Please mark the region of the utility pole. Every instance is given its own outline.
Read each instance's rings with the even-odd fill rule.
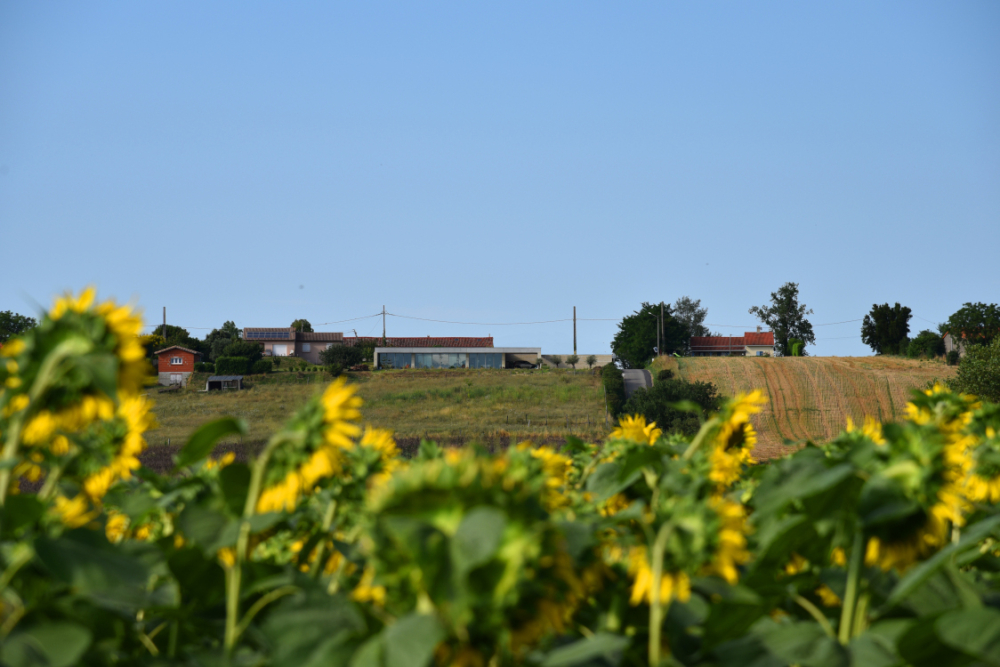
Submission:
[[[573,351],[574,357],[577,353],[577,340],[576,317],[576,308],[574,305],[573,310]]]
[[[163,320],[162,335],[165,342],[167,338],[167,334],[166,325],[167,327],[166,318],[166,309],[164,305],[163,310]]]
[[[661,339],[661,332],[660,319],[661,318],[657,317],[656,327],[657,341],[656,353],[658,355],[662,354]],[[662,311],[661,316],[662,318]],[[655,312],[654,315],[655,318]]]
[[[383,305],[382,315],[383,323],[383,333],[382,342],[383,348],[386,344],[386,335],[385,314],[386,316],[385,306]]]

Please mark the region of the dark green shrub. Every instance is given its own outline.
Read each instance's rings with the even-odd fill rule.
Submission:
[[[339,365],[343,368],[347,368],[362,363],[364,360],[365,349],[360,347],[356,347],[341,345],[332,345],[320,353],[320,358],[325,366]]]
[[[953,366],[958,365],[960,360],[960,353],[956,350],[952,350],[947,353],[946,358],[948,365]]]
[[[669,369],[665,369],[658,372],[656,379],[657,383],[663,381],[673,379],[674,375],[673,371]]]
[[[934,358],[945,354],[945,346],[943,338],[939,335],[929,330],[923,330],[914,338],[910,340],[906,348],[906,353],[909,358]]]
[[[715,385],[708,382],[700,382],[690,383],[681,379],[665,379],[656,383],[651,389],[637,389],[623,406],[623,413],[628,415],[637,414],[643,415],[648,422],[653,421],[665,432],[677,432],[689,436],[697,433],[702,423],[696,413],[677,409],[676,404],[682,401],[690,402],[698,407],[706,415],[719,410],[721,398]]]
[[[280,367],[281,363],[281,357],[272,357],[273,365],[275,368]]]
[[[620,415],[626,400],[625,387],[622,370],[613,364],[608,364],[602,368],[601,374],[606,394],[606,398],[608,410],[611,415],[616,418]]]
[[[251,341],[241,340],[235,340],[224,348],[223,357],[242,357],[247,359],[252,363],[262,358],[263,354],[263,345]]]
[[[253,374],[263,374],[270,373],[273,367],[271,363],[268,359],[261,359],[253,363],[251,370]]]
[[[251,365],[250,360],[244,357],[228,357],[224,356],[217,359],[215,366],[215,372],[219,375],[245,375],[250,373]]]
[[[210,362],[196,362],[194,366],[196,372],[207,372],[212,373],[215,369],[214,363]]]
[[[336,363],[326,365],[327,371],[335,378],[343,374],[346,368],[343,365]]]
[[[970,345],[958,364],[957,376],[950,384],[953,389],[976,396],[986,401],[1000,403],[1000,337],[995,337],[990,345]]]

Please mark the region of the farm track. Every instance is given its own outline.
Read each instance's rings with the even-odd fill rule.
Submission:
[[[694,358],[656,360],[656,368],[669,368],[686,381],[712,381],[726,397],[760,388],[769,397],[769,403],[754,419],[754,426],[758,433],[758,442],[755,454],[759,459],[773,458],[787,451],[786,443],[823,442],[830,440],[843,429],[848,418],[860,424],[867,415],[885,422],[901,419],[912,390],[923,389],[930,381],[947,379],[954,375],[954,369],[936,361],[923,361],[886,357],[863,357],[851,358],[829,357],[782,358],[742,357],[700,357]]]

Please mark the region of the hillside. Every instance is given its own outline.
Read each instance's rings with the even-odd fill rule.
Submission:
[[[923,389],[929,382],[953,377],[955,370],[939,361],[911,360],[892,357],[801,357],[790,358],[750,357],[694,357],[690,358],[664,358],[654,362],[657,369],[668,368],[687,381],[711,381],[727,396],[756,389],[764,390],[770,403],[754,421],[758,434],[758,458],[766,458],[783,453],[785,440],[799,441],[810,439],[819,442],[829,439],[842,430],[848,417],[859,424],[867,414],[885,422],[901,418],[912,389]]]
[[[410,370],[352,374],[364,403],[362,410],[365,423],[394,430],[402,445],[414,446],[422,436],[454,443],[473,440],[507,444],[511,438],[547,441],[562,440],[568,432],[589,439],[601,439],[611,429],[604,426],[604,398],[599,376],[583,370],[562,369],[537,371],[497,370]],[[252,388],[236,392],[197,392],[205,383],[199,375],[185,391],[175,394],[151,394],[160,426],[147,437],[151,445],[181,444],[199,424],[226,415],[244,418],[249,424],[248,442],[264,442],[301,404],[331,381],[328,374],[315,373],[296,380],[295,375],[279,374],[251,380]]]

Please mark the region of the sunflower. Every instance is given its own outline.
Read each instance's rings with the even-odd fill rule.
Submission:
[[[662,434],[662,430],[656,427],[656,422],[646,423],[645,417],[641,415],[635,415],[631,416],[625,416],[619,420],[619,424],[608,437],[609,440],[619,439],[630,440],[635,442],[653,444],[659,439]]]
[[[713,497],[708,502],[717,515],[720,522],[720,526],[718,534],[718,544],[708,571],[717,574],[731,584],[735,584],[739,578],[737,566],[750,560],[750,554],[746,547],[747,543],[746,536],[748,529],[746,521],[746,511],[743,504],[717,497]]]
[[[652,605],[653,597],[653,571],[648,555],[648,551],[645,545],[639,545],[631,548],[628,556],[628,572],[633,579],[632,591],[629,602],[634,606],[644,602]],[[673,598],[686,603],[690,598],[690,578],[684,571],[662,572],[659,596],[660,602],[666,604]]]
[[[880,445],[884,445],[886,441],[883,434],[881,423],[867,414],[864,418],[861,428],[856,427],[852,419],[848,418],[846,423],[845,430],[848,433],[859,432],[876,444]]]
[[[361,399],[355,395],[356,387],[347,384],[345,378],[340,378],[328,387],[318,401],[308,404],[301,414],[306,423],[306,450],[288,448],[276,450],[273,461],[278,465],[274,469],[280,469],[282,462],[291,463],[291,468],[263,491],[258,499],[256,511],[260,513],[291,511],[297,506],[300,498],[311,493],[316,484],[322,479],[336,475],[342,471],[345,451],[355,447],[354,440],[362,431],[356,422],[360,419]],[[308,444],[311,414],[318,408],[320,412],[320,422],[321,440],[316,444]],[[373,433],[368,437],[373,446],[388,449],[383,433]],[[303,453],[307,457],[301,461]],[[295,463],[297,457],[301,463]]]
[[[759,389],[747,394],[740,394],[727,404],[720,415],[721,423],[714,437],[709,457],[711,465],[710,480],[716,483],[719,487],[726,488],[738,480],[744,465],[756,463],[752,456],[752,451],[757,441],[756,434],[750,422],[750,417],[759,412],[767,401]]]

